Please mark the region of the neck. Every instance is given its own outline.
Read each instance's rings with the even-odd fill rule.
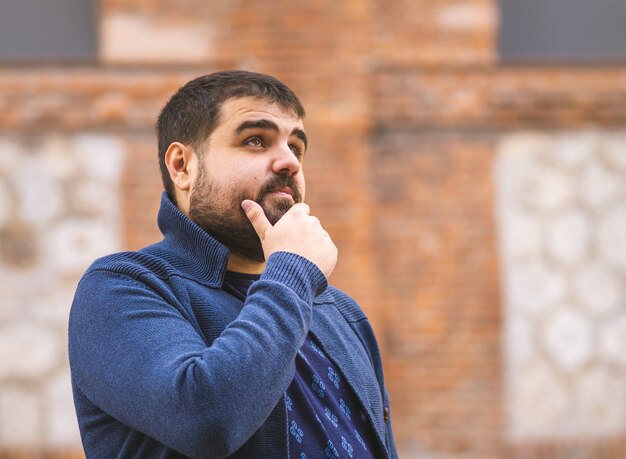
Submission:
[[[247,274],[261,274],[265,268],[266,262],[259,262],[251,261],[238,255],[231,252],[228,258],[227,270],[229,271]]]

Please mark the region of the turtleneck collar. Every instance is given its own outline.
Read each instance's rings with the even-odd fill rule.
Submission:
[[[159,228],[164,236],[164,240],[143,250],[149,253],[153,253],[164,259],[183,274],[194,280],[211,287],[222,287],[227,265],[229,249],[215,239],[179,210],[164,192],[161,198],[161,202],[157,220]]]

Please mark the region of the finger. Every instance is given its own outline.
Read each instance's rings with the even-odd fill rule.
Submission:
[[[264,212],[262,208],[259,204],[254,201],[250,200],[244,200],[241,205],[247,217],[251,223],[257,234],[262,241],[265,234],[268,229],[272,227]]]
[[[298,203],[294,204],[290,210],[290,211],[295,212],[301,212],[305,214],[305,215],[309,215],[310,213],[310,207],[305,203]]]

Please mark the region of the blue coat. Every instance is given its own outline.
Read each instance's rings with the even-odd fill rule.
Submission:
[[[164,193],[158,219],[164,240],[139,251],[115,254],[97,260],[81,278],[71,310],[69,328],[69,353],[75,404],[84,449],[88,458],[138,457],[145,458],[186,457],[287,458],[289,439],[284,395],[295,374],[295,356],[309,331],[317,337],[327,355],[336,363],[362,403],[373,425],[381,457],[397,457],[389,416],[389,403],[383,380],[381,359],[371,326],[359,306],[344,293],[328,285],[323,274],[314,264],[295,254],[280,252],[270,256],[260,280],[254,283],[244,303],[222,289],[229,251],[179,211]]]

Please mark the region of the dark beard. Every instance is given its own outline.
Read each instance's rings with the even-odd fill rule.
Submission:
[[[253,227],[240,205],[244,199],[251,199],[242,193],[235,202],[218,202],[217,196],[219,192],[213,184],[209,182],[206,172],[201,169],[190,199],[189,217],[204,230],[239,256],[254,262],[264,262],[265,258],[260,240]],[[261,205],[270,223],[274,225],[293,205],[289,199],[278,199],[271,208],[266,200],[268,194],[273,191],[285,187],[290,187],[293,192],[294,202],[302,202],[302,197],[292,176],[283,174],[275,176],[264,184],[255,201]]]

